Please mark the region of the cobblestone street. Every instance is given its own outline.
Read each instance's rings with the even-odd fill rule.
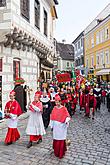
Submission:
[[[103,106],[101,110],[96,113],[95,120],[83,118],[84,114],[79,114],[79,112],[76,113],[72,119],[68,132],[68,137],[71,141],[71,145],[69,146],[65,156],[64,158],[60,160],[54,156],[52,146],[52,134],[49,127],[47,130],[47,134],[43,137],[43,142],[40,144],[35,144],[29,149],[25,148],[28,142],[28,136],[26,136],[25,131],[26,126],[27,122],[27,119],[21,120],[19,122],[19,128],[21,135],[21,136],[20,140],[16,143],[9,146],[5,146],[3,142],[7,129],[6,127],[1,129],[0,130],[0,165],[32,165],[44,165],[42,164],[49,165],[56,164],[69,165],[73,164],[74,165],[89,165],[87,164],[96,165],[110,165],[110,134],[107,132],[105,132],[105,128],[110,128],[110,116],[109,112],[107,112],[106,108]]]

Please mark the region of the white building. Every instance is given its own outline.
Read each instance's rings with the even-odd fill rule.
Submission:
[[[69,44],[59,43],[57,41],[56,46],[56,57],[54,59],[54,67],[55,71],[71,71],[72,67],[73,65],[74,67],[74,49],[73,45]]]
[[[51,79],[51,73],[53,64],[54,47],[53,40],[54,36],[54,32],[55,20],[57,16],[56,12],[55,5],[58,4],[57,0],[1,0],[0,3],[0,91],[0,107],[3,111],[5,103],[8,99],[9,92],[14,88],[14,80],[18,77],[22,77],[25,81],[28,86],[33,89],[33,94],[37,87],[37,81],[42,71],[44,72],[44,76],[48,75]]]

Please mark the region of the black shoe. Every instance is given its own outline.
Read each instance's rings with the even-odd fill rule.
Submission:
[[[7,143],[4,144],[7,146],[12,144],[12,142],[11,142]]]
[[[42,139],[39,139],[37,143],[38,144],[40,144],[42,141]]]
[[[94,117],[92,117],[92,120],[94,120]]]
[[[32,142],[30,141],[27,146],[27,148],[30,148],[32,146]]]

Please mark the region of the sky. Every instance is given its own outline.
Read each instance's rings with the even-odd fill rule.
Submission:
[[[66,40],[66,43],[70,43],[71,44],[74,39],[89,25],[92,21],[110,2],[110,0],[57,0],[59,1],[59,5],[56,7],[58,18],[56,22],[56,27],[55,38],[56,38],[58,42],[62,42],[62,40]]]

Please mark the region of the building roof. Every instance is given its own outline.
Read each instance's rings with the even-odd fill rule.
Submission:
[[[85,34],[86,34],[91,31],[94,27],[97,27],[95,26],[99,23],[98,20],[104,20],[110,13],[110,2],[98,15],[85,29],[84,32],[85,30]]]
[[[104,21],[107,21],[105,20],[110,19],[110,13],[107,17],[101,20],[97,20],[97,22],[98,22],[96,26],[95,26],[89,31],[85,34],[85,36],[93,30],[104,23]]]
[[[83,35],[84,37],[84,31],[82,31],[72,43],[73,44],[77,42]]]
[[[56,51],[59,52],[60,57],[64,60],[74,60],[74,48],[71,44],[57,43],[56,46]]]

